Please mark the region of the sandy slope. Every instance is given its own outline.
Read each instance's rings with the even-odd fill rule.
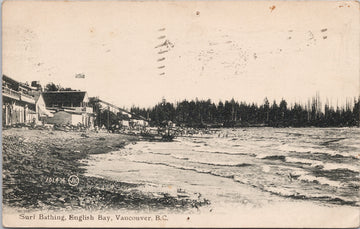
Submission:
[[[155,196],[151,193],[145,193],[137,189],[140,185],[85,176],[80,160],[86,158],[91,154],[102,154],[122,148],[127,144],[136,144],[136,137],[115,134],[86,132],[71,132],[44,130],[32,130],[17,128],[2,131],[3,141],[3,196],[5,205],[16,209],[29,210],[79,210],[83,209],[94,210],[117,209],[171,209],[186,209],[208,203],[203,199],[174,198],[165,193],[161,196]],[[76,175],[79,179],[78,185],[72,187],[69,183],[70,175]]]

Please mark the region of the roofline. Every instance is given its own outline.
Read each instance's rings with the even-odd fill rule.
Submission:
[[[17,86],[25,87],[26,88],[32,90],[36,90],[36,87],[33,87],[29,85],[26,85],[26,83],[24,83],[14,79],[14,78],[8,76],[4,74],[1,76],[3,76],[2,78],[4,81],[9,80],[7,81],[12,81],[12,82],[17,84]]]
[[[4,74],[2,76],[3,81],[5,77],[5,80],[7,77],[7,79],[15,82],[16,83],[20,84],[20,82],[19,81],[12,78]]]
[[[135,116],[141,119],[141,120],[148,121],[148,120],[140,115],[138,115],[132,112],[126,110],[115,105],[105,101],[99,98],[95,98],[96,101],[104,103],[107,105],[112,107],[120,111],[124,112],[133,116]]]
[[[41,93],[44,93],[42,94],[51,93],[87,93],[87,91],[46,91]]]

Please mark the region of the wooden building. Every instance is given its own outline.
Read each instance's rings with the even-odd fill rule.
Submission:
[[[37,120],[36,109],[36,101],[34,97],[30,94],[34,89],[27,85],[23,83],[17,81],[3,74],[2,81],[2,122],[3,126],[7,126],[15,124],[24,123],[29,123]]]
[[[46,109],[51,111],[53,113],[53,117],[48,117],[46,122],[50,124],[67,125],[80,125],[86,127],[93,127],[94,119],[93,108],[88,106],[89,98],[88,100],[87,92],[83,91],[54,91],[52,92],[46,92],[42,93],[43,98],[46,106]]]

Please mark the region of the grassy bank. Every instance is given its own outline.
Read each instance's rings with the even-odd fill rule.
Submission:
[[[142,184],[133,184],[111,181],[104,179],[84,176],[85,169],[79,160],[87,158],[91,154],[101,154],[121,149],[127,144],[136,144],[137,137],[116,134],[100,133],[88,132],[90,133],[43,130],[14,129],[3,130],[3,201],[6,206],[31,210],[38,209],[60,210],[65,209],[70,210],[83,209],[94,210],[115,209],[148,210],[170,209],[183,210],[208,204],[208,200],[175,197],[164,193],[158,194],[141,192],[135,188]],[[67,180],[72,175],[76,175],[79,179],[78,185],[72,187]]]

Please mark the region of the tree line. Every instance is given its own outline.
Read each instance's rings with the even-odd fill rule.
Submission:
[[[274,100],[271,104],[266,97],[260,106],[254,103],[238,102],[233,99],[222,102],[215,103],[210,100],[200,100],[196,99],[191,101],[185,100],[179,102],[173,103],[168,102],[164,99],[153,107],[149,108],[132,107],[131,112],[148,118],[151,125],[156,126],[164,125],[170,121],[181,126],[200,128],[205,127],[238,127],[259,126],[282,127],[307,127],[311,126],[320,127],[346,127],[359,125],[360,113],[359,115],[360,105],[360,96],[358,99],[354,98],[353,102],[348,102],[342,107],[334,107],[330,105],[328,100],[323,107],[318,94],[304,104],[296,103],[290,106],[284,98],[278,103]]]
[[[149,108],[132,107],[130,111],[135,114],[147,118],[152,126],[164,126],[170,121],[180,126],[199,128],[210,127],[240,127],[259,126],[282,127],[307,127],[311,126],[320,127],[341,127],[360,126],[360,97],[352,101],[348,101],[345,105],[333,107],[327,100],[323,106],[318,93],[315,96],[308,100],[306,104],[295,103],[289,106],[288,102],[283,98],[279,103],[275,100],[270,103],[266,97],[262,104],[258,105],[254,103],[239,102],[234,99],[222,101],[215,103],[209,99],[205,100],[184,100],[179,102],[173,103],[168,102],[164,99],[153,107]],[[110,111],[102,109],[97,103],[90,98],[89,105],[93,107],[96,114],[95,124],[99,125],[104,125],[108,128],[113,125],[118,124],[120,120],[130,119],[120,113],[116,114]],[[49,83],[44,87],[45,91],[76,91],[71,88],[65,88],[60,85]]]

